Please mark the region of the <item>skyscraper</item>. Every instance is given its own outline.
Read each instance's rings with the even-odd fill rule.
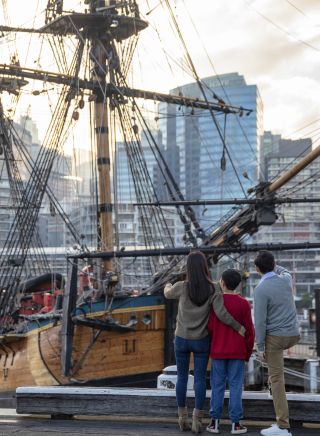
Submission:
[[[202,80],[208,101],[214,101],[213,95],[217,95],[228,104],[252,110],[249,117],[245,115],[249,112],[244,111],[238,116],[230,114],[226,117],[222,114],[214,113],[214,119],[208,110],[198,110],[168,105],[161,103],[159,110],[160,125],[163,135],[163,140],[169,165],[186,199],[206,199],[235,198],[244,197],[247,189],[256,183],[257,177],[257,155],[263,130],[263,106],[257,85],[248,85],[243,77],[237,73],[231,73],[218,76],[207,77]],[[208,227],[215,222],[231,208],[227,207],[205,206],[197,210],[198,217],[204,227]],[[169,91],[173,94],[202,99],[202,95],[197,83],[191,83]],[[221,135],[225,140],[226,147],[223,146],[223,142],[217,129],[215,123],[219,126]]]

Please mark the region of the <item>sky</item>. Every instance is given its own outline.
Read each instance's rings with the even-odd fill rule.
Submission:
[[[303,126],[320,118],[320,75],[320,9],[318,0],[227,0],[182,0],[177,2],[176,15],[200,77],[233,72],[238,72],[244,76],[248,84],[257,84],[264,104],[264,129],[285,135],[290,135]]]
[[[171,4],[199,76],[206,77],[211,75],[237,72],[245,77],[248,84],[257,84],[264,104],[264,128],[285,137],[296,137],[308,135],[309,131],[301,128],[320,119],[320,15],[319,0],[170,0]],[[185,65],[181,45],[174,31],[164,4],[166,0],[140,0],[140,11],[149,23],[149,28],[141,34],[130,80],[134,86],[164,92],[183,84],[193,81],[191,74],[182,70],[180,64]],[[40,27],[43,22],[47,0],[7,0],[8,10],[12,25],[31,27]],[[30,38],[20,34],[17,39],[23,65],[23,57],[33,59],[31,66],[36,64],[39,49],[37,37],[30,42]],[[81,1],[65,0],[66,9],[77,9]],[[47,55],[46,66],[49,69],[54,60]],[[41,117],[41,103],[37,114]]]

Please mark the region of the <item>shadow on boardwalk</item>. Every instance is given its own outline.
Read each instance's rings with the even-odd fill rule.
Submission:
[[[167,423],[161,422],[117,422],[109,420],[84,420],[80,419],[68,420],[58,420],[35,418],[13,418],[0,418],[0,436],[20,435],[27,436],[34,436],[69,435],[76,436],[80,435],[95,436],[105,435],[112,436],[159,436],[168,435],[177,436],[182,434],[178,429],[176,424],[172,422]],[[320,429],[297,428],[293,430],[293,436],[315,436],[320,434]],[[248,435],[255,436],[260,435],[260,428],[249,425],[248,428]],[[219,434],[230,434],[230,425],[222,425],[222,432]],[[205,430],[202,435],[210,435]],[[185,431],[184,435],[193,434]]]

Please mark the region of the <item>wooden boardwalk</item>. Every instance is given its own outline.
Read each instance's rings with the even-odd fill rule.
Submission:
[[[4,413],[2,408],[0,411],[0,436],[44,436],[61,435],[78,436],[82,435],[93,436],[100,436],[104,435],[113,436],[181,436],[182,434],[178,429],[177,425],[174,420],[170,419],[160,421],[143,419],[117,419],[117,417],[110,417],[101,419],[85,419],[80,417],[76,419],[68,420],[54,420],[46,418],[22,417],[12,414],[8,416]],[[320,427],[316,428],[301,428],[293,430],[293,436],[315,436],[320,434]],[[271,423],[259,423],[259,428],[256,424],[244,422],[248,427],[248,435],[252,436],[256,436],[260,435],[260,430]],[[226,434],[230,434],[230,425],[223,421],[221,435]],[[185,431],[184,435],[192,435],[193,433]],[[205,430],[202,435],[210,435]]]
[[[134,418],[140,416],[151,418],[176,418],[177,411],[175,394],[175,390],[124,388],[55,387],[39,387],[22,387],[16,389],[17,412],[23,414],[49,414],[53,416],[59,415],[114,416],[122,415]],[[291,424],[296,427],[304,423],[315,423],[320,424],[320,395],[314,394],[287,394],[289,405]],[[265,392],[256,392],[244,391],[243,395],[244,419],[251,420],[275,420],[272,398]],[[188,391],[187,404],[190,411],[194,406],[194,391]],[[210,406],[209,401],[211,392],[207,391],[204,410],[209,412]],[[227,418],[227,405],[229,392],[226,392],[225,407],[223,418]]]
[[[114,388],[57,387],[25,387],[18,388],[16,393],[17,411],[13,410],[10,416],[0,412],[0,436],[15,435],[28,436],[69,435],[76,436],[80,435],[139,436],[183,435],[178,428],[176,415],[177,411],[174,390]],[[320,434],[320,395],[288,394],[293,428],[293,436],[315,436]],[[266,392],[244,392],[243,398],[246,420],[242,421],[248,428],[248,434],[252,436],[260,436],[260,430],[270,426],[274,417],[274,412],[271,399]],[[225,419],[222,423],[220,434],[230,434],[230,421]],[[188,404],[191,413],[194,401],[194,395],[193,391],[188,394]],[[208,390],[205,409],[209,411],[209,399],[210,393]],[[205,426],[209,421],[208,414],[204,421]],[[204,435],[209,434],[204,428]],[[269,422],[261,422],[262,419]]]

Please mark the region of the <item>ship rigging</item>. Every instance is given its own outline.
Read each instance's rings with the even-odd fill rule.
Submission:
[[[179,278],[183,273],[183,256],[193,249],[202,249],[215,263],[225,253],[241,253],[259,249],[259,245],[246,246],[245,237],[254,234],[261,225],[273,225],[277,219],[276,204],[288,200],[275,196],[278,189],[320,155],[320,146],[282,176],[271,182],[258,183],[249,194],[244,188],[226,140],[225,128],[228,118],[252,114],[252,108],[232,105],[214,93],[209,96],[200,78],[181,32],[170,1],[164,2],[171,18],[189,68],[200,89],[202,98],[162,93],[129,86],[128,75],[139,36],[149,25],[141,15],[137,1],[89,0],[81,2],[82,12],[66,11],[62,0],[48,0],[45,14],[45,23],[40,28],[0,26],[3,39],[18,34],[36,34],[50,45],[56,70],[37,68],[22,66],[15,50],[11,53],[10,63],[0,62],[0,89],[16,103],[32,81],[38,87],[28,91],[31,99],[50,92],[49,85],[58,91],[42,146],[35,157],[30,154],[13,121],[14,110],[8,115],[3,101],[0,112],[1,144],[14,212],[10,229],[1,250],[0,305],[1,346],[8,359],[7,346],[12,348],[12,367],[5,380],[4,389],[11,390],[16,383],[41,384],[68,384],[74,382],[98,382],[128,376],[132,377],[159,372],[171,358],[172,316],[161,295],[165,281]],[[146,100],[163,103],[184,109],[190,117],[206,110],[219,136],[221,154],[220,167],[222,173],[230,165],[245,197],[232,202],[246,204],[208,230],[203,227],[190,199],[186,199],[157,139],[144,114],[141,103]],[[73,126],[78,123],[86,104],[93,141],[92,161],[96,162],[93,202],[96,209],[97,246],[93,249],[67,214],[49,183],[52,172]],[[117,240],[117,184],[111,176],[116,154],[115,149],[120,141],[125,151],[132,177],[143,240],[139,250],[121,249]],[[38,222],[44,198],[48,198],[51,213],[59,216],[76,244],[79,253],[67,256],[71,271],[65,288],[63,278],[51,269],[40,240]],[[122,294],[118,278],[121,257],[147,257],[153,277],[138,298]],[[170,201],[162,203],[146,162],[141,143],[142,134],[148,144]],[[185,247],[177,247],[161,205],[172,205],[183,226]],[[14,361],[18,368],[27,368],[20,381],[16,377]],[[267,247],[278,249],[298,248],[293,243]],[[21,162],[28,176],[22,179],[17,161]],[[320,247],[309,240],[298,247]],[[36,249],[36,257],[30,260],[29,252]],[[94,279],[90,272],[95,267]]]

